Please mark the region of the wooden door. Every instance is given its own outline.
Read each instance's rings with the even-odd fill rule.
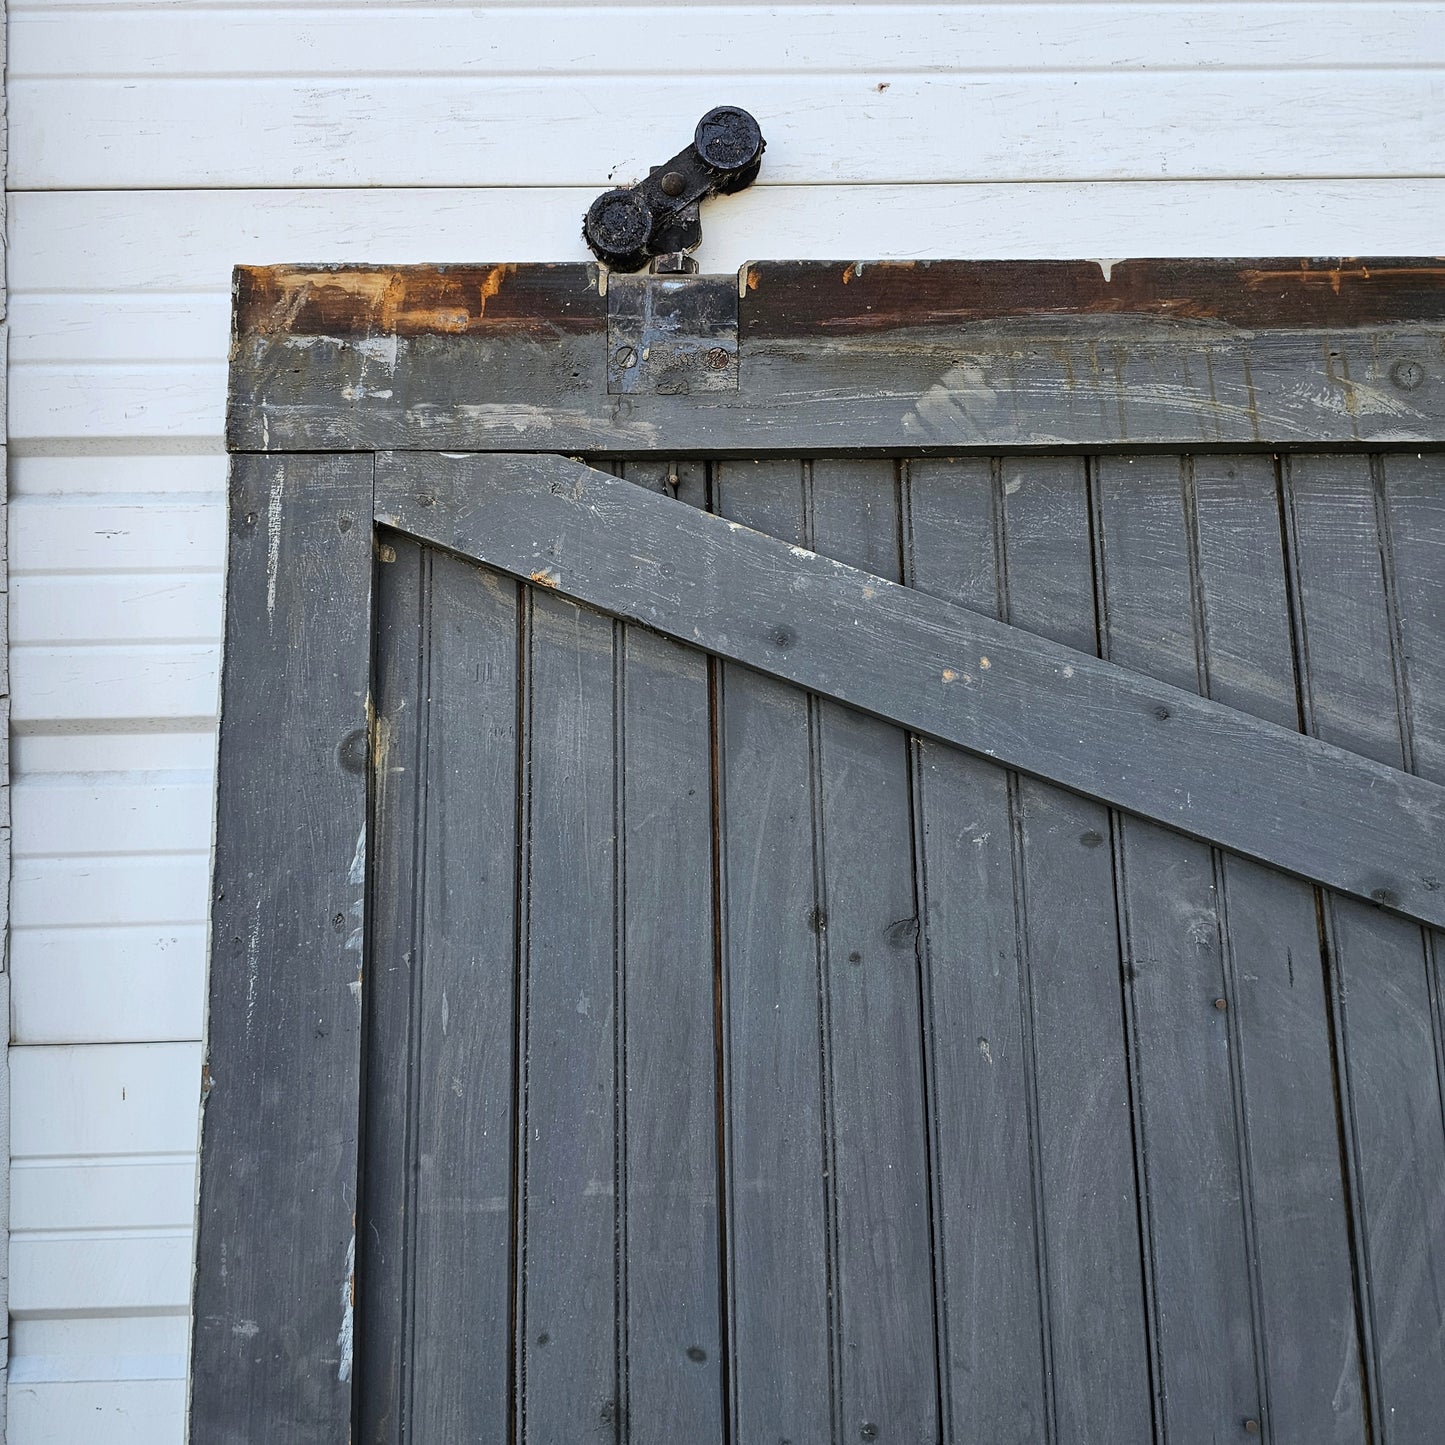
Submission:
[[[647,376],[618,376],[628,309],[586,268],[243,276],[236,378],[232,553],[193,1396],[193,1439],[531,1442],[1433,1441],[1444,1413],[1445,1121],[1437,944],[1445,918],[1445,508],[1441,288],[1405,262],[1342,268],[1131,269],[1101,307],[1082,268],[748,269],[735,341],[706,306],[707,347],[663,343]]]

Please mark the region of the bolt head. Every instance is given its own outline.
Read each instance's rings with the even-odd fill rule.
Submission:
[[[682,194],[685,187],[684,177],[676,171],[666,173],[660,182],[660,186],[664,194],[674,198]]]

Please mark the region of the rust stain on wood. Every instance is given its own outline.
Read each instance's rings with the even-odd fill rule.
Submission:
[[[1333,329],[1358,326],[1445,322],[1445,258],[1266,258],[1245,260],[750,262],[738,273],[744,339],[829,337],[910,329],[924,333],[995,319],[1129,316],[1248,329]],[[350,338],[524,334],[539,337],[606,331],[607,302],[595,264],[240,267],[235,278],[237,336]]]
[[[586,331],[605,325],[605,305],[597,291],[594,266],[581,264],[552,266],[506,263],[481,266],[462,265],[377,268],[356,266],[286,267],[237,267],[235,278],[237,336],[326,336],[340,338],[513,332],[548,333]]]

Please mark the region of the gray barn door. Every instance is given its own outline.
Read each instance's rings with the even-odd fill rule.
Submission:
[[[1222,1445],[1439,1445],[1445,1431],[1445,497],[1445,268],[1436,259],[748,264],[737,277],[617,277],[593,265],[239,268],[227,437],[234,453],[190,1409],[194,1445],[586,1445]]]
[[[378,456],[371,921],[358,1240],[357,1436],[378,1441],[786,1445],[832,1442],[1428,1442],[1445,1421],[1445,1137],[1436,895],[1445,758],[1445,477],[1439,455],[1117,454],[601,463],[618,481],[544,458]]]

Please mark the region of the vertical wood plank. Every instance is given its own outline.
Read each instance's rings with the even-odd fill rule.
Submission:
[[[1147,1338],[1118,930],[1107,808],[1022,777],[1015,784],[1013,824],[1018,906],[1024,929],[1025,1001],[1031,1011],[1037,1146],[1047,1290],[1049,1361],[1053,1376],[1055,1439],[1081,1438],[1099,1431],[1118,1439],[1147,1439],[1151,1430]],[[1090,653],[1098,647],[1086,472],[1077,459],[1005,457],[998,468],[995,497],[1002,559],[1002,616],[1014,626]]]
[[[919,923],[914,886],[908,744],[902,730],[821,699],[813,703],[816,850],[814,864],[821,886],[818,938],[832,1169],[837,1270],[834,1287],[841,1437],[847,1439],[932,1440],[938,1432],[928,1148],[919,987]],[[901,580],[896,467],[889,461],[818,461],[810,464],[810,546],[820,553],[892,580]]]
[[[374,674],[372,858],[369,872],[371,977],[365,993],[364,1124],[359,1221],[356,1337],[358,1438],[365,1445],[397,1445],[405,1439],[404,1378],[411,1363],[404,1348],[408,1335],[408,1247],[412,1057],[412,997],[416,976],[417,875],[421,869],[426,785],[426,647],[433,552],[395,533],[378,544]]]
[[[371,458],[279,455],[233,459],[230,500],[230,551],[218,788],[221,829],[215,858],[206,1088],[198,1223],[191,1436],[221,1445],[272,1438],[324,1442],[345,1438],[351,1426],[352,1326],[364,921],[367,726],[372,558]]]
[[[378,614],[376,844],[378,912],[369,1019],[361,1297],[363,1357],[375,1371],[363,1396],[362,1438],[427,1440],[463,1433],[473,1438],[506,1439],[509,1421],[516,852],[517,587],[508,579],[395,538],[383,543]],[[394,1379],[396,1405],[382,1407]]]
[[[1376,1438],[1385,1444],[1431,1438],[1445,1414],[1445,1376],[1439,1368],[1445,1333],[1438,1283],[1445,1274],[1445,1131],[1442,1127],[1440,980],[1430,933],[1367,905],[1327,894],[1324,915],[1341,1047],[1340,1064],[1358,1229],[1367,1372],[1373,1393]],[[1295,572],[1303,698],[1307,727],[1319,737],[1394,766],[1417,768],[1414,719],[1438,700],[1438,668],[1412,646],[1439,590],[1438,543],[1420,541],[1427,514],[1406,499],[1431,464],[1305,455],[1284,459],[1287,509]],[[1385,478],[1399,474],[1401,526],[1410,540],[1405,568],[1395,553],[1392,502]],[[1406,654],[1402,597],[1408,597],[1412,647]],[[1427,734],[1425,755],[1436,762]]]
[[[1230,998],[1216,859],[1208,847],[1132,817],[1116,822],[1122,938],[1132,1006],[1137,1116],[1145,1200],[1161,1428],[1193,1438],[1230,1438],[1246,1420],[1260,1421],[1262,1403],[1248,1206],[1236,1109],[1237,1069],[1228,1011]],[[1202,690],[1205,682],[1196,617],[1196,587],[1178,458],[1118,458],[1098,463],[1096,503],[1106,657],[1182,688]]]
[[[1217,863],[1231,1047],[1237,1056],[1236,1086],[1251,1243],[1254,1256],[1265,1386],[1263,1434],[1278,1441],[1363,1442],[1366,1429],[1345,1185],[1335,1098],[1330,1013],[1319,956],[1315,890],[1308,885],[1233,855],[1219,855]],[[1188,461],[1183,526],[1193,533],[1202,664],[1209,697],[1286,727],[1299,725],[1289,609],[1274,461],[1268,456],[1198,457]]]
[[[915,800],[936,1205],[935,1262],[945,1441],[988,1439],[1001,1419],[1019,1423],[1024,1440],[1046,1439],[1048,1409],[1030,1109],[1027,1100],[1032,1066],[1020,1013],[1019,938],[1010,832],[1010,780],[1005,770],[929,739],[913,742]],[[988,460],[911,462],[907,486],[907,581],[913,586],[993,615],[998,607],[998,557],[995,543],[993,468]]]
[[[537,589],[529,589],[522,908],[523,997],[521,1037],[519,1316],[519,1436],[538,1445],[590,1435],[615,1439],[621,1424],[618,1318],[624,1308],[618,1264],[619,1139],[616,1058],[618,1049],[617,974],[621,957],[617,825],[619,795],[617,661],[621,624]]]
[[[1148,1439],[1151,1426],[1129,1105],[1107,810],[926,741],[918,745],[919,829],[931,1001],[940,1214],[938,1242],[949,1440],[982,1439],[1008,1419],[1024,1439],[1075,1438],[1095,1429],[1121,1439]],[[996,466],[988,462],[913,462],[908,487],[910,579],[914,586],[1080,648],[1095,648],[1087,504],[1081,463],[1008,458]]]
[[[826,1138],[820,1043],[819,937],[824,921],[816,878],[811,704],[803,692],[730,664],[718,670],[720,921],[722,929],[728,1272],[731,1438],[738,1442],[759,1440],[822,1441],[838,1438],[833,1304],[834,1272],[830,1154]],[[714,505],[722,515],[796,544],[804,541],[803,487],[799,462],[722,463],[716,467]]]
[[[724,1373],[718,1223],[717,1091],[715,1066],[712,781],[709,663],[704,655],[636,627],[626,628],[622,640],[622,1016],[619,1070],[623,1094],[622,1182],[625,1205],[625,1438],[635,1445],[721,1441]],[[687,499],[705,500],[706,467],[651,468],[639,479],[629,464],[626,476],[673,491],[667,477],[679,477],[677,490]]]

